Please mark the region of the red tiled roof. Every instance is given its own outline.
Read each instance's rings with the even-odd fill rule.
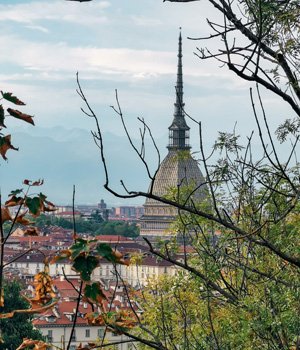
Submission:
[[[48,236],[16,236],[14,237],[10,237],[8,240],[8,242],[14,241],[22,243],[23,242],[47,242],[52,241],[52,237]]]
[[[56,326],[71,326],[73,322],[68,316],[73,315],[77,307],[77,300],[67,300],[62,297],[58,304],[52,310],[48,310],[38,318],[33,321],[33,324],[38,327],[49,326],[47,327]],[[114,311],[118,308],[129,310],[131,309],[129,305],[121,302],[118,300],[113,300],[113,304],[111,306],[110,304],[112,296],[121,295],[125,296],[124,292],[120,293],[115,293],[111,290],[105,290],[103,287],[103,293],[107,296],[107,301],[104,301],[104,308],[108,310]],[[54,279],[53,282],[54,284],[59,290],[60,295],[65,294],[70,297],[71,289],[73,294],[77,297],[78,293],[67,280]],[[88,325],[87,321],[84,317],[86,313],[93,311],[91,305],[87,303],[80,302],[76,323],[78,325]],[[72,279],[72,283],[75,288],[80,286],[80,280],[76,279]],[[47,320],[51,315],[54,319],[54,322]],[[137,309],[136,305],[134,309]]]
[[[132,239],[123,236],[117,235],[99,235],[94,238],[102,242],[111,242],[115,243],[122,242],[132,242]]]

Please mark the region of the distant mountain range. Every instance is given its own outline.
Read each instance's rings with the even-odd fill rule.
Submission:
[[[94,142],[90,132],[80,128],[67,129],[63,127],[44,128],[36,127],[6,131],[12,134],[12,145],[20,148],[18,152],[11,150],[7,151],[8,161],[0,160],[0,187],[3,203],[10,191],[22,187],[22,181],[27,178],[32,180],[39,179],[44,179],[45,183],[42,187],[35,189],[47,195],[50,200],[57,204],[72,204],[73,185],[76,186],[75,204],[96,204],[103,198],[110,206],[143,204],[144,199],[123,200],[112,195],[103,188],[104,180],[104,173],[100,158],[100,152]],[[105,147],[105,155],[110,176],[110,182],[115,189],[122,190],[120,183],[121,178],[129,190],[138,190],[147,191],[150,181],[136,154],[132,150],[126,137],[115,135],[106,131],[103,135]],[[157,156],[153,147],[147,143],[146,148],[147,161],[153,172],[157,164]],[[161,161],[166,154],[167,134],[156,140],[161,153]],[[288,143],[279,146],[279,155],[283,161],[289,151]],[[261,149],[257,138],[253,145],[253,154],[261,158]],[[211,152],[211,146],[204,143],[205,152]],[[133,139],[136,145],[140,145],[140,140]],[[196,150],[197,145],[193,145],[192,151]],[[199,152],[195,157],[200,158]]]
[[[104,173],[100,158],[100,153],[89,132],[82,129],[72,129],[68,130],[62,127],[48,128],[40,128],[36,127],[29,130],[12,132],[12,144],[19,148],[19,152],[7,151],[8,162],[0,161],[0,172],[2,199],[6,198],[10,190],[22,187],[22,182],[25,178],[34,180],[42,178],[45,182],[44,186],[36,191],[41,191],[57,204],[68,204],[72,202],[73,185],[76,185],[76,204],[95,204],[102,198],[112,205],[123,204],[141,204],[144,200],[123,201],[110,195],[103,187],[104,179]],[[147,190],[149,182],[135,154],[131,151],[127,138],[108,133],[104,133],[106,158],[110,174],[111,183],[120,189],[120,179],[124,180],[129,189]],[[153,150],[147,149],[148,160],[152,168],[157,161]],[[166,144],[161,140],[161,145]],[[165,147],[161,146],[164,153]]]

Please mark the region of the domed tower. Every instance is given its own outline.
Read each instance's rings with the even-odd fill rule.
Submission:
[[[196,201],[205,199],[205,193],[206,187],[204,183],[205,181],[196,161],[191,155],[189,141],[189,128],[185,120],[183,96],[182,56],[182,39],[180,32],[179,36],[177,78],[176,87],[176,100],[173,120],[169,128],[169,136],[168,153],[160,165],[153,186],[153,194],[162,197],[168,195],[171,189],[175,189],[188,186],[193,193],[192,198]],[[175,234],[170,229],[171,224],[175,219],[178,211],[175,207],[147,198],[144,206],[145,210],[143,215],[140,220],[141,227],[140,236],[155,237],[167,237]]]

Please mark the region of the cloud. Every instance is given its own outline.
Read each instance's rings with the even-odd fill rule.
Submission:
[[[27,25],[26,28],[39,31],[46,33],[49,33],[49,30],[46,28],[42,26],[36,25]]]
[[[142,26],[153,27],[161,26],[163,23],[160,19],[156,18],[149,18],[145,16],[131,16],[132,19],[134,24],[138,26]]]
[[[92,2],[83,6],[79,2],[70,3],[63,1],[53,1],[49,2],[41,1],[33,1],[33,2],[10,5],[0,5],[0,21],[11,21],[26,24],[33,24],[39,21],[43,21],[47,20],[52,21],[60,21],[76,23],[84,25],[89,25],[97,23],[103,23],[107,21],[107,17],[103,15],[103,11],[111,5],[108,1]]]
[[[110,13],[106,13],[111,3],[107,1],[94,1],[83,5],[77,2],[72,2],[54,0],[50,1],[35,1],[11,5],[0,5],[0,21],[18,22],[33,30],[48,33],[47,39],[40,42],[28,35],[21,32],[14,31],[14,35],[4,34],[0,39],[0,46],[7,48],[0,53],[0,63],[18,66],[16,71],[23,70],[23,75],[19,75],[20,79],[28,80],[31,78],[38,81],[61,81],[74,76],[74,72],[79,71],[88,79],[111,79],[112,81],[145,82],[163,75],[173,75],[176,70],[176,38],[172,44],[173,51],[169,45],[161,45],[161,31],[159,39],[142,46],[138,38],[131,41],[126,41],[127,33],[147,33],[149,28],[153,31],[154,39],[157,34],[157,28],[168,22],[170,27],[174,13],[174,7],[160,6],[161,13],[157,14],[157,7],[145,14],[126,13],[125,9],[117,16],[119,6],[111,6]],[[216,72],[212,65],[205,62],[195,64],[195,59],[190,48],[191,44],[185,41],[185,51],[190,53],[189,57],[184,56],[184,74],[196,77],[207,76],[223,76],[230,80],[230,74],[224,70]],[[60,34],[58,36],[52,35],[55,30],[51,21],[60,24],[66,21],[74,25],[68,27],[68,35]],[[183,11],[190,13],[193,8],[186,6],[175,15],[177,16]],[[82,29],[81,25],[86,26],[93,25],[92,34],[90,32],[91,28]],[[100,23],[111,23],[107,26],[97,25]],[[120,30],[125,30],[124,36],[120,35]],[[186,14],[181,20],[189,18]],[[165,15],[170,12],[171,18]],[[140,26],[139,32],[135,29]],[[17,76],[11,78],[17,80]],[[111,36],[111,40],[106,39]],[[60,42],[56,40],[65,40]]]
[[[36,42],[8,35],[0,37],[0,46],[7,48],[0,53],[0,64],[5,64],[16,65],[18,70],[22,69],[23,77],[25,80],[33,77],[38,80],[60,80],[70,78],[70,75],[74,76],[74,72],[79,71],[91,79],[104,79],[109,77],[114,81],[134,81],[149,80],[161,75],[173,75],[176,71],[176,54],[172,51],[166,51],[123,48],[103,48],[87,46],[71,46],[64,42],[53,43],[51,42]],[[190,64],[191,58],[190,56],[184,68],[184,74],[196,77],[205,76],[222,76],[229,79],[232,75],[224,70],[215,71],[214,67],[201,64]],[[22,74],[17,76],[22,80]],[[13,74],[10,78],[14,79]]]
[[[171,52],[167,52],[144,50],[138,50],[123,48],[116,49],[112,48],[80,47],[71,47],[65,43],[41,43],[29,41],[10,36],[0,37],[0,45],[7,50],[0,52],[0,63],[8,63],[17,65],[31,71],[38,71],[51,73],[56,72],[73,72],[79,70],[87,72],[92,72],[120,74],[167,74],[175,71],[172,62],[175,54]],[[10,53],[8,57],[7,52]]]

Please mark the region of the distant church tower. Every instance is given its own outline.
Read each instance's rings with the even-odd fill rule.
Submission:
[[[179,36],[178,59],[176,91],[176,98],[173,122],[169,127],[169,138],[168,153],[160,165],[153,186],[153,193],[158,196],[162,197],[166,195],[170,189],[182,186],[191,185],[195,191],[192,198],[197,201],[205,198],[206,185],[203,185],[205,181],[196,160],[192,158],[190,151],[189,138],[189,128],[185,120],[183,97],[182,55],[182,39],[180,32]],[[175,219],[178,213],[178,209],[172,206],[147,198],[144,206],[145,212],[140,221],[141,227],[140,236],[155,237],[166,237],[171,236],[175,233],[170,232],[170,225]]]

